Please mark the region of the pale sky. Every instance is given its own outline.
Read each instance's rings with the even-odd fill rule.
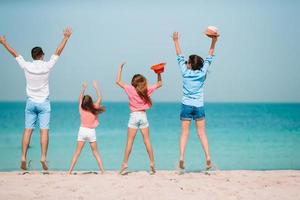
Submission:
[[[163,77],[164,86],[154,94],[153,99],[157,101],[180,101],[182,93],[182,81],[176,61],[176,56],[171,35],[174,30],[181,33],[181,44],[184,55],[197,54],[205,58],[211,41],[203,35],[204,29],[211,24],[218,27],[221,35],[217,44],[216,55],[205,84],[205,102],[300,102],[300,62],[298,57],[300,53],[299,41],[300,29],[299,23],[300,15],[300,2],[295,0],[270,0],[262,1],[258,0],[248,1],[244,0],[186,1],[158,1],[71,1],[5,0],[0,2],[0,34],[6,36],[9,43],[27,60],[31,60],[30,51],[33,46],[42,46],[48,60],[62,38],[62,31],[65,26],[71,26],[74,32],[61,57],[51,74],[50,83],[50,97],[52,101],[76,101],[83,81],[87,81],[91,84],[93,79],[98,79],[105,101],[128,101],[125,93],[115,85],[115,79],[118,67],[121,62],[127,61],[124,71],[123,78],[125,82],[130,83],[131,77],[136,73],[143,73],[148,79],[149,83],[153,83],[157,77],[150,69],[151,65],[162,62],[168,62]],[[26,99],[24,74],[13,58],[4,48],[0,46],[0,101],[22,101]]]

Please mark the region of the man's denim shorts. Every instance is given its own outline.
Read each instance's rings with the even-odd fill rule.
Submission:
[[[25,128],[30,129],[34,129],[36,126],[38,122],[39,124],[39,128],[42,129],[49,129],[50,121],[50,113],[51,111],[50,102],[47,98],[44,102],[40,103],[33,102],[32,100],[28,99],[26,104],[25,113]]]
[[[200,120],[204,119],[205,118],[205,114],[204,107],[198,107],[182,104],[181,107],[180,119],[183,121]]]

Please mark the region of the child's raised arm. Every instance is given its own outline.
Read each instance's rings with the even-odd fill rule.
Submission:
[[[180,55],[182,53],[181,50],[179,42],[179,33],[178,32],[174,32],[173,35],[173,39],[175,47],[176,53],[176,55]]]
[[[116,84],[122,88],[124,88],[125,85],[121,79],[122,73],[123,68],[125,64],[125,62],[121,64],[118,71],[116,82]]]
[[[95,104],[98,106],[100,106],[101,100],[102,102],[102,98],[98,84],[98,83],[95,79],[93,82],[93,86],[95,90],[97,95],[97,99]]]
[[[212,37],[212,40],[211,45],[209,51],[209,55],[213,56],[214,55],[215,45],[217,41],[217,35],[216,37]]]
[[[162,86],[162,78],[160,73],[158,73],[157,76],[157,84],[156,82],[157,88],[163,87]]]
[[[13,57],[17,57],[20,55],[11,47],[10,46],[6,40],[5,36],[0,36],[0,44],[2,44]]]
[[[72,29],[68,27],[68,29],[67,27],[64,31],[64,37],[63,39],[57,48],[55,52],[55,55],[60,56],[66,44],[72,33]]]
[[[85,81],[82,85],[82,87],[79,97],[79,107],[81,105],[83,97],[84,97],[84,94],[87,87],[87,83]]]

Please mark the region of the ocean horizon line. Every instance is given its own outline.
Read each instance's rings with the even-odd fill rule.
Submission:
[[[206,101],[205,104],[300,104],[300,100],[299,102],[295,101],[278,101],[274,102],[270,101]],[[26,102],[26,99],[22,100],[0,100],[0,103],[21,103]],[[51,100],[52,103],[77,103],[78,101],[60,100]],[[165,103],[177,104],[181,104],[181,102],[179,101],[153,101],[156,103],[160,103],[167,104]],[[128,103],[128,101],[117,101],[111,100],[105,101],[105,100],[102,102],[107,103]]]

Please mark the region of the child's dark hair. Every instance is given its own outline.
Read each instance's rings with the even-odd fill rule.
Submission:
[[[44,53],[41,47],[34,47],[31,51],[32,58],[35,60],[39,60],[44,54]]]
[[[191,55],[190,54],[189,59],[187,63],[191,65],[191,69],[194,70],[201,70],[203,66],[204,61],[203,58],[199,57],[201,56],[195,55]]]
[[[135,74],[132,79],[131,83],[134,88],[135,88],[137,93],[142,100],[146,103],[150,103],[148,104],[152,105],[152,101],[149,95],[148,94],[147,81],[145,77],[143,75],[139,74]]]
[[[87,95],[84,95],[83,99],[82,100],[81,108],[84,110],[88,111],[95,115],[97,115],[105,111],[105,108],[100,106],[98,107],[100,108],[95,108],[93,101],[91,96]]]

